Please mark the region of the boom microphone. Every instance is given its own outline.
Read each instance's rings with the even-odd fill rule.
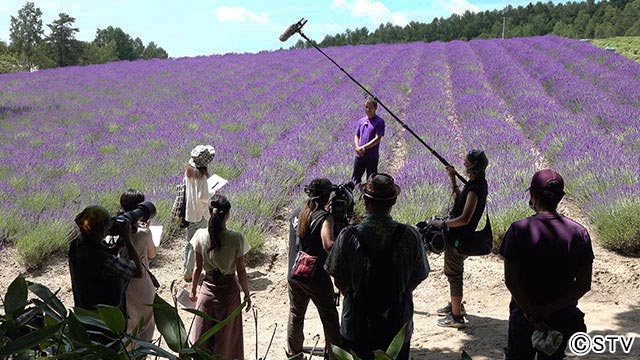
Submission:
[[[279,40],[283,42],[287,41],[292,35],[299,31],[305,25],[307,21],[303,18],[300,18],[302,19],[298,22],[290,26],[280,35]]]
[[[374,95],[345,70],[340,65],[317,46],[315,42],[308,38],[300,29],[308,22],[303,17],[300,21],[292,25],[281,35],[279,39],[284,42],[294,34],[297,32],[317,50],[336,66],[351,80],[363,90],[367,94],[370,96],[382,107],[399,123],[437,158],[444,166],[451,166],[444,158],[433,149],[421,138],[401,120],[379,99]],[[467,180],[463,178],[460,174],[456,172],[456,177],[459,178],[462,183],[467,184]]]

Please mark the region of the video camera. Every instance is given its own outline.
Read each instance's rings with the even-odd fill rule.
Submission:
[[[431,252],[436,254],[440,254],[445,251],[446,241],[446,231],[447,231],[445,227],[438,228],[430,225],[428,225],[426,221],[422,221],[416,224],[416,226],[421,236],[423,242],[426,249]],[[446,218],[439,218],[435,216],[431,218],[434,220],[443,220]]]
[[[353,216],[355,203],[353,193],[355,186],[354,182],[349,182],[339,185],[333,185],[332,190],[332,194],[329,201],[331,212],[334,219],[334,236],[337,236],[342,229],[348,225],[350,220]]]
[[[109,235],[112,236],[117,236],[121,234],[127,220],[129,220],[129,225],[134,226],[139,221],[145,222],[155,217],[156,213],[156,209],[154,205],[151,201],[145,201],[137,205],[136,209],[126,212],[120,215],[114,216],[111,219],[111,225]]]

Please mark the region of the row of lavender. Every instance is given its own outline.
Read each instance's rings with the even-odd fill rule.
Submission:
[[[570,71],[565,57],[554,54],[552,43],[566,41],[552,37],[504,41],[472,42],[472,46],[482,59],[486,73],[505,101],[509,103],[517,121],[536,143],[549,162],[566,176],[569,196],[588,212],[590,220],[596,227],[600,240],[608,247],[630,250],[637,249],[637,229],[640,222],[639,215],[640,175],[637,164],[637,151],[640,147],[640,106],[621,99],[620,94],[608,90],[615,86],[583,80],[584,73],[575,74]],[[640,82],[636,76],[624,71],[615,79],[630,78],[627,87],[634,86],[637,94],[640,90]],[[600,59],[612,56],[601,50],[593,49]],[[600,73],[607,73],[611,70],[602,69]]]
[[[326,176],[336,183],[347,181],[351,173],[353,125],[362,114],[362,91],[313,49],[113,64],[0,76],[1,89],[0,208],[7,225],[0,225],[0,235],[17,238],[27,249],[37,242],[36,252],[49,251],[52,238],[62,238],[74,214],[88,203],[96,202],[115,208],[119,193],[130,186],[141,189],[159,206],[158,222],[168,223],[167,214],[189,150],[197,143],[213,143],[218,151],[211,170],[232,180],[225,190],[235,204],[234,221],[257,244],[271,229],[277,214],[300,201],[300,185],[317,176]],[[489,154],[490,210],[502,230],[514,219],[527,213],[525,187],[531,172],[548,162],[566,175],[571,196],[587,209],[596,224],[602,207],[615,211],[630,194],[637,198],[638,174],[632,151],[638,148],[637,99],[638,69],[612,55],[555,37],[511,40],[347,47],[325,50],[376,95],[431,146],[460,169],[463,155],[471,148],[482,148]],[[432,214],[443,214],[448,204],[447,178],[442,165],[381,109],[389,127],[383,144],[381,170],[393,172],[404,189],[395,213],[400,220],[414,222]],[[565,48],[574,47],[583,57],[571,58]],[[637,223],[640,216],[636,215],[629,223]]]

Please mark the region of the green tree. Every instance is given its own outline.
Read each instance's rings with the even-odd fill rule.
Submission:
[[[0,54],[4,54],[8,53],[8,46],[5,41],[0,40]]]
[[[11,54],[7,53],[2,53],[0,56],[0,74],[2,74],[22,71],[23,70],[17,58]]]
[[[56,62],[57,66],[61,67],[73,65],[77,65],[81,54],[81,47],[78,41],[75,40],[75,34],[80,29],[72,27],[72,26],[76,19],[64,13],[60,13],[59,18],[52,23],[47,25],[51,29],[51,34],[46,38],[50,48],[50,57]]]
[[[138,59],[142,57],[143,52],[145,51],[145,47],[143,41],[138,37],[137,37],[132,41],[133,49],[134,59]]]
[[[79,59],[79,64],[82,65],[101,64],[109,62],[118,61],[118,57],[116,47],[116,43],[114,39],[104,46],[100,46],[94,42],[81,42],[81,55]]]
[[[628,3],[625,7],[621,15],[621,24],[625,31],[624,36],[640,36],[640,0],[636,0]]]
[[[10,23],[10,38],[11,42],[10,47],[13,53],[17,55],[24,66],[28,68],[32,67],[34,63],[33,58],[35,54],[37,45],[41,42],[44,33],[42,25],[42,11],[32,2],[27,2],[18,12],[17,17],[11,16]]]
[[[145,49],[143,51],[141,55],[141,58],[145,59],[149,59],[154,58],[164,59],[168,58],[168,54],[162,47],[158,47],[154,42],[149,42]]]
[[[120,28],[109,26],[105,29],[98,29],[96,33],[96,37],[94,41],[99,47],[106,47],[111,41],[115,42],[117,58],[120,60],[132,60],[136,59],[134,44],[134,42],[131,37]]]

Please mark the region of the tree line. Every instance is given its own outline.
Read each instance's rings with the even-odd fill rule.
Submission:
[[[467,40],[483,38],[503,38],[538,36],[549,34],[555,34],[563,37],[592,39],[607,38],[617,36],[640,36],[640,0],[618,0],[602,1],[589,0],[581,2],[571,2],[556,4],[550,1],[545,3],[539,2],[517,7],[508,6],[501,10],[484,11],[476,13],[467,10],[463,15],[454,14],[447,18],[434,18],[430,24],[413,21],[404,27],[390,24],[382,24],[371,33],[366,27],[358,28],[333,35],[328,35],[317,45],[321,47],[384,43],[398,43],[419,41],[430,42],[436,41]],[[312,46],[300,39],[292,48],[306,48]]]
[[[17,16],[11,16],[10,22],[9,43],[0,40],[0,74],[3,73],[79,65],[101,64],[114,61],[159,58],[164,59],[168,58],[168,53],[152,41],[145,45],[138,36],[134,39],[120,28],[109,26],[104,29],[97,29],[95,39],[90,42],[81,41],[74,38],[79,29],[74,26],[75,18],[65,13],[60,13],[57,19],[46,25],[49,29],[49,34],[45,35],[42,19],[43,12],[32,2],[28,2],[18,11]]]

